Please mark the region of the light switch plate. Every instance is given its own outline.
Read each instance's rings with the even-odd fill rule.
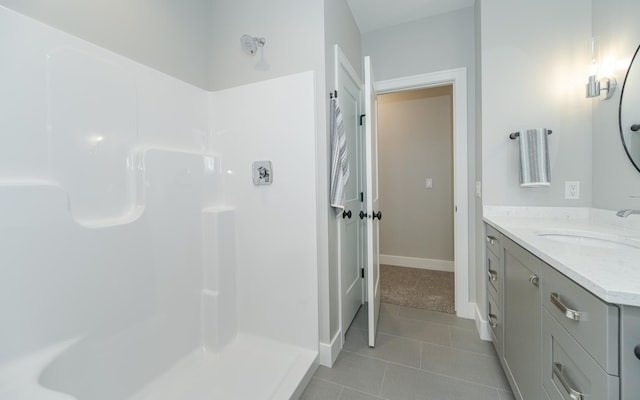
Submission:
[[[433,179],[431,178],[427,178],[426,181],[426,188],[430,189],[433,188]]]
[[[259,161],[253,162],[252,167],[252,173],[253,183],[256,185],[268,185],[272,184],[273,178],[273,170],[271,161],[266,160],[264,161]]]

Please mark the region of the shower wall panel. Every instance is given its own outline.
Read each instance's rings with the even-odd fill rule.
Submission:
[[[220,158],[211,153],[208,113],[208,93],[204,91],[6,9],[0,8],[0,159],[0,326],[0,399],[71,398],[101,400],[125,399],[202,344],[203,234],[202,210],[220,203]]]
[[[312,71],[293,75],[212,93],[210,106],[214,149],[221,157],[225,203],[235,207],[236,253],[238,292],[238,329],[309,349],[318,349],[317,234],[314,75]],[[252,161],[269,160],[273,166],[271,185],[257,186],[252,183],[251,174]]]

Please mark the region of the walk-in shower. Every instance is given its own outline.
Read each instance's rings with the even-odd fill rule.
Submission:
[[[309,72],[216,92],[205,91],[0,6],[0,258],[0,400],[131,400],[294,399],[317,359],[318,325],[316,224],[315,159],[315,129],[314,76]],[[270,185],[253,185],[252,162],[269,159],[278,175]]]

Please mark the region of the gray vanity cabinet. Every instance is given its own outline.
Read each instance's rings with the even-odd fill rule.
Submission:
[[[487,265],[488,318],[498,356],[517,400],[640,400],[640,307],[622,306],[605,302],[529,252],[487,224]]]
[[[502,257],[504,269],[504,302],[503,306],[504,318],[504,365],[507,376],[518,399],[530,400],[543,398],[542,383],[542,334],[541,311],[541,292],[539,287],[542,265],[541,261],[510,240],[502,236],[502,242],[503,250]]]

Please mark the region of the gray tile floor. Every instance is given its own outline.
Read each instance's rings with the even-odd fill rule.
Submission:
[[[320,366],[302,396],[302,400],[493,400],[514,400],[491,343],[480,340],[473,321],[458,318],[453,315],[382,303],[375,349],[367,346],[367,322],[366,309],[362,306],[347,334],[344,347],[333,368]]]

